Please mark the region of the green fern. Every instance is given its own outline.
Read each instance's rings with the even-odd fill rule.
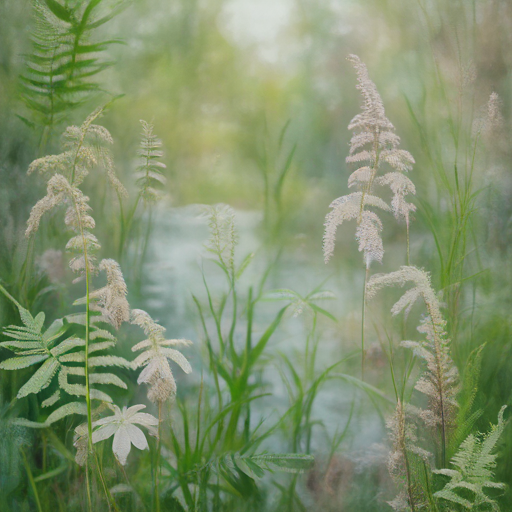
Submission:
[[[31,36],[33,49],[32,53],[25,56],[27,64],[26,70],[20,78],[21,96],[31,113],[30,119],[20,116],[22,120],[31,126],[44,126],[40,147],[44,148],[52,129],[67,119],[71,111],[84,103],[93,94],[101,91],[100,85],[94,80],[98,74],[112,64],[99,56],[112,44],[121,42],[117,40],[109,40],[94,42],[93,34],[96,29],[111,19],[127,5],[125,1],[118,2],[111,8],[101,8],[108,3],[103,0],[93,0],[63,4],[55,0],[34,0],[34,29]]]
[[[504,429],[505,425],[503,417],[506,406],[502,406],[498,416],[498,424],[492,426],[490,432],[483,436],[471,434],[463,441],[459,450],[451,460],[456,469],[442,469],[434,472],[451,478],[443,489],[433,495],[439,499],[462,506],[464,510],[489,510],[500,511],[499,504],[485,493],[485,489],[497,489],[503,490],[506,484],[493,482],[497,454],[491,453],[495,448]]]
[[[42,407],[50,407],[61,399],[61,391],[70,396],[83,397],[86,393],[85,384],[71,384],[68,379],[69,375],[85,377],[85,370],[83,365],[85,361],[84,340],[75,336],[65,337],[59,340],[71,326],[67,319],[56,319],[47,330],[43,330],[45,316],[42,312],[34,317],[16,301],[23,326],[10,326],[4,329],[4,335],[12,339],[0,343],[0,347],[13,351],[15,356],[0,362],[0,370],[17,370],[42,363],[37,370],[19,390],[17,396],[18,400],[30,394],[37,394],[50,386],[55,376],[58,376],[58,389],[48,398],[42,402]],[[120,367],[132,368],[132,364],[121,357],[113,356],[94,356],[89,358],[89,366],[92,370],[89,376],[91,384],[113,385],[126,389],[126,384],[117,376],[112,373],[101,373],[93,371],[100,367]],[[91,341],[88,354],[94,354],[114,346],[116,339],[111,333],[91,324]],[[22,420],[18,422],[28,426],[38,427],[47,426],[68,414],[78,413],[83,414],[85,403],[69,403],[55,411],[43,424]],[[111,403],[112,399],[108,394],[97,389],[91,388],[90,398]],[[71,363],[81,363],[82,366],[72,366]]]
[[[161,170],[166,169],[166,165],[158,160],[163,156],[163,152],[160,150],[162,143],[153,132],[154,126],[141,119],[143,130],[143,136],[139,152],[142,162],[138,167],[135,174],[140,191],[140,196],[143,200],[145,206],[156,203],[160,197],[160,191],[157,189],[166,183],[166,179]]]

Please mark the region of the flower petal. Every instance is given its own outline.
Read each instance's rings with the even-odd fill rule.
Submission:
[[[148,413],[135,413],[131,418],[129,422],[133,424],[136,423],[140,425],[145,426],[158,425],[158,419],[152,415]]]
[[[92,433],[92,437],[93,443],[99,442],[109,438],[119,429],[117,424],[110,423],[103,426],[96,430]]]
[[[113,451],[116,457],[122,465],[126,464],[127,457],[129,453],[131,448],[131,444],[129,436],[126,430],[125,426],[121,425],[114,435],[113,446]]]
[[[93,428],[94,426],[98,426],[105,425],[111,423],[118,423],[118,419],[114,416],[113,415],[105,417],[93,422]]]
[[[125,424],[124,428],[125,428],[131,442],[135,447],[141,450],[148,449],[149,447],[145,436],[141,429],[136,426],[132,424]]]
[[[137,405],[136,405],[129,407],[124,415],[124,419],[127,420],[136,413],[141,410],[147,407],[145,406],[147,405],[139,404]]]

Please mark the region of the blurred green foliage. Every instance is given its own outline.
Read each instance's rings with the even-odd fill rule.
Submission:
[[[405,147],[417,160],[410,175],[416,185],[418,210],[411,228],[411,262],[430,271],[446,307],[453,357],[464,379],[462,395],[474,405],[463,409],[477,431],[486,432],[503,404],[512,404],[512,292],[512,190],[510,128],[512,101],[512,3],[506,0],[284,0],[253,2],[246,0],[134,0],[127,5],[106,1],[99,8],[116,15],[93,30],[96,41],[120,40],[124,43],[101,48],[104,59],[113,64],[93,77],[98,86],[74,97],[74,108],[63,112],[71,123],[79,125],[91,110],[117,96],[102,121],[113,135],[115,160],[122,182],[134,193],[141,118],[151,122],[162,141],[167,180],[164,207],[153,211],[152,223],[142,215],[133,223],[126,272],[132,303],[147,304],[140,283],[146,269],[138,251],[145,236],[162,236],[158,226],[174,207],[198,203],[228,203],[238,211],[260,211],[264,220],[256,230],[263,250],[269,283],[276,288],[289,287],[308,294],[301,286],[311,277],[330,278],[345,294],[330,310],[339,322],[323,318],[321,328],[303,327],[301,338],[283,330],[280,339],[293,338],[294,350],[304,356],[303,346],[323,354],[321,369],[308,368],[302,377],[288,354],[282,354],[280,371],[292,406],[275,428],[284,430],[277,452],[318,450],[318,465],[304,478],[274,479],[260,495],[245,472],[229,474],[252,496],[246,509],[234,497],[225,510],[261,510],[263,502],[271,510],[306,510],[321,505],[326,510],[383,510],[393,493],[382,459],[360,461],[350,445],[362,423],[350,427],[351,416],[374,423],[384,439],[382,417],[392,409],[376,400],[375,387],[386,396],[394,395],[388,356],[396,374],[405,375],[411,361],[398,344],[401,334],[416,335],[413,329],[389,320],[390,293],[370,308],[370,342],[375,348],[366,393],[336,403],[335,410],[344,414],[314,420],[313,403],[325,382],[337,387],[345,374],[321,373],[358,347],[358,323],[352,305],[359,301],[363,270],[349,230],[339,229],[335,259],[328,269],[322,268],[321,244],[323,219],[332,200],[346,192],[349,121],[358,110],[360,99],[346,54],[357,53],[366,64]],[[27,117],[20,77],[26,76],[34,27],[30,0],[0,2],[0,282],[33,313],[43,310],[53,320],[80,292],[52,279],[40,258],[46,249],[62,249],[66,237],[53,217],[45,222],[35,243],[25,241],[23,234],[31,206],[44,194],[42,182],[25,174],[30,162],[40,156],[44,125],[27,126],[18,116]],[[76,511],[80,505],[75,491],[81,480],[70,453],[71,419],[38,437],[12,430],[6,420],[14,415],[37,417],[39,410],[36,400],[14,401],[24,377],[0,371],[0,432],[13,442],[0,441],[0,510],[35,510],[35,503],[19,447],[25,445],[42,503]],[[105,194],[103,181],[87,184],[105,254],[119,255],[119,207]],[[177,486],[200,485],[200,478],[191,469],[207,462],[189,444],[178,475],[169,468],[161,502],[162,510],[183,510],[173,494]],[[404,230],[388,219],[384,224],[384,272],[405,263]],[[509,484],[500,499],[505,508],[512,500],[512,429],[504,428],[495,480]],[[200,420],[199,384],[180,381],[181,425]],[[500,95],[503,123],[499,130],[474,140],[491,92]],[[264,381],[262,368],[250,376],[244,374],[244,407],[237,407],[237,418],[247,418],[254,385]],[[139,502],[153,503],[149,480],[140,495],[116,494],[122,510],[138,510]],[[205,353],[203,326],[190,303],[185,319],[197,334],[198,353]],[[133,482],[149,476],[155,455],[154,450],[128,475]],[[15,308],[0,296],[0,326],[17,322]],[[240,299],[245,330],[255,305],[248,290]],[[51,129],[45,139],[46,154],[59,152],[59,130]],[[237,368],[211,354],[208,367],[236,373]],[[67,486],[36,478],[50,470],[74,483]],[[234,424],[223,442],[238,451],[242,441],[233,435]],[[259,325],[270,325],[278,309],[269,309]],[[349,359],[335,371],[357,374]],[[70,9],[81,5],[79,0],[61,2]],[[175,441],[188,425],[168,434]],[[406,396],[412,396],[411,384],[403,379]],[[263,269],[251,285],[265,282]],[[208,400],[216,389],[210,374]],[[215,318],[219,301],[208,304]],[[365,415],[373,403],[379,414]],[[198,312],[207,309],[205,296]],[[134,379],[129,392],[138,392]]]

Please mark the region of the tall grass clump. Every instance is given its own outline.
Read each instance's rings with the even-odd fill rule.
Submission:
[[[17,355],[0,363],[2,370],[17,370],[44,362],[17,393],[18,399],[50,389],[57,375],[57,388],[40,403],[42,407],[59,406],[42,422],[19,418],[16,424],[34,428],[48,428],[55,422],[73,414],[86,416],[86,423],[77,427],[74,444],[77,449],[76,462],[86,465],[87,497],[88,509],[95,508],[88,467],[92,459],[110,506],[118,509],[105,481],[101,465],[93,445],[114,435],[113,453],[121,465],[126,464],[131,444],[140,449],[149,448],[145,436],[137,425],[145,426],[151,434],[158,437],[161,419],[138,411],[145,408],[143,404],[121,409],[114,404],[111,396],[95,386],[99,384],[127,389],[126,383],[116,373],[119,368],[133,369],[144,366],[138,381],[150,384],[149,399],[160,404],[175,397],[176,386],[167,358],[175,361],[189,374],[191,366],[182,354],[168,346],[190,343],[183,340],[164,340],[164,329],[142,310],[131,310],[127,298],[128,290],[118,263],[112,259],[103,259],[98,263],[97,255],[102,247],[92,231],[96,225],[89,202],[80,187],[91,170],[102,167],[119,201],[127,192],[116,175],[113,161],[107,145],[114,143],[110,134],[102,125],[93,124],[103,111],[101,107],[93,112],[80,127],[70,126],[63,135],[64,152],[59,154],[41,158],[30,164],[29,173],[37,172],[47,180],[47,194],[33,207],[27,223],[26,237],[35,237],[44,215],[59,207],[65,206],[64,224],[74,233],[65,248],[72,256],[69,266],[78,276],[72,283],[83,283],[85,296],[73,304],[86,307],[84,313],[72,313],[53,322],[48,329],[43,329],[46,314],[40,313],[34,317],[1,286],[0,290],[18,307],[23,327],[10,326],[3,333],[13,340],[1,344]],[[118,331],[124,323],[130,321],[141,328],[149,338],[134,345],[134,350],[146,349],[133,363],[118,355],[102,354],[116,346],[116,336],[105,325]],[[106,285],[93,290],[93,278],[100,272],[106,273]],[[100,412],[111,409],[114,415],[99,418]],[[83,378],[81,385],[72,381],[77,377]]]

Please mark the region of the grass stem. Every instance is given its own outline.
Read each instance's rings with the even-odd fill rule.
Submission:
[[[365,274],[363,291],[362,310],[361,335],[361,344],[362,358],[361,369],[362,379],[364,382],[365,374],[365,322],[366,300],[366,286],[368,278],[369,271],[369,267],[366,265]]]
[[[24,451],[23,448],[20,448],[23,459],[24,464],[30,484],[33,491],[37,507],[38,512],[42,512],[42,508],[35,481],[32,474],[29,464]]]

